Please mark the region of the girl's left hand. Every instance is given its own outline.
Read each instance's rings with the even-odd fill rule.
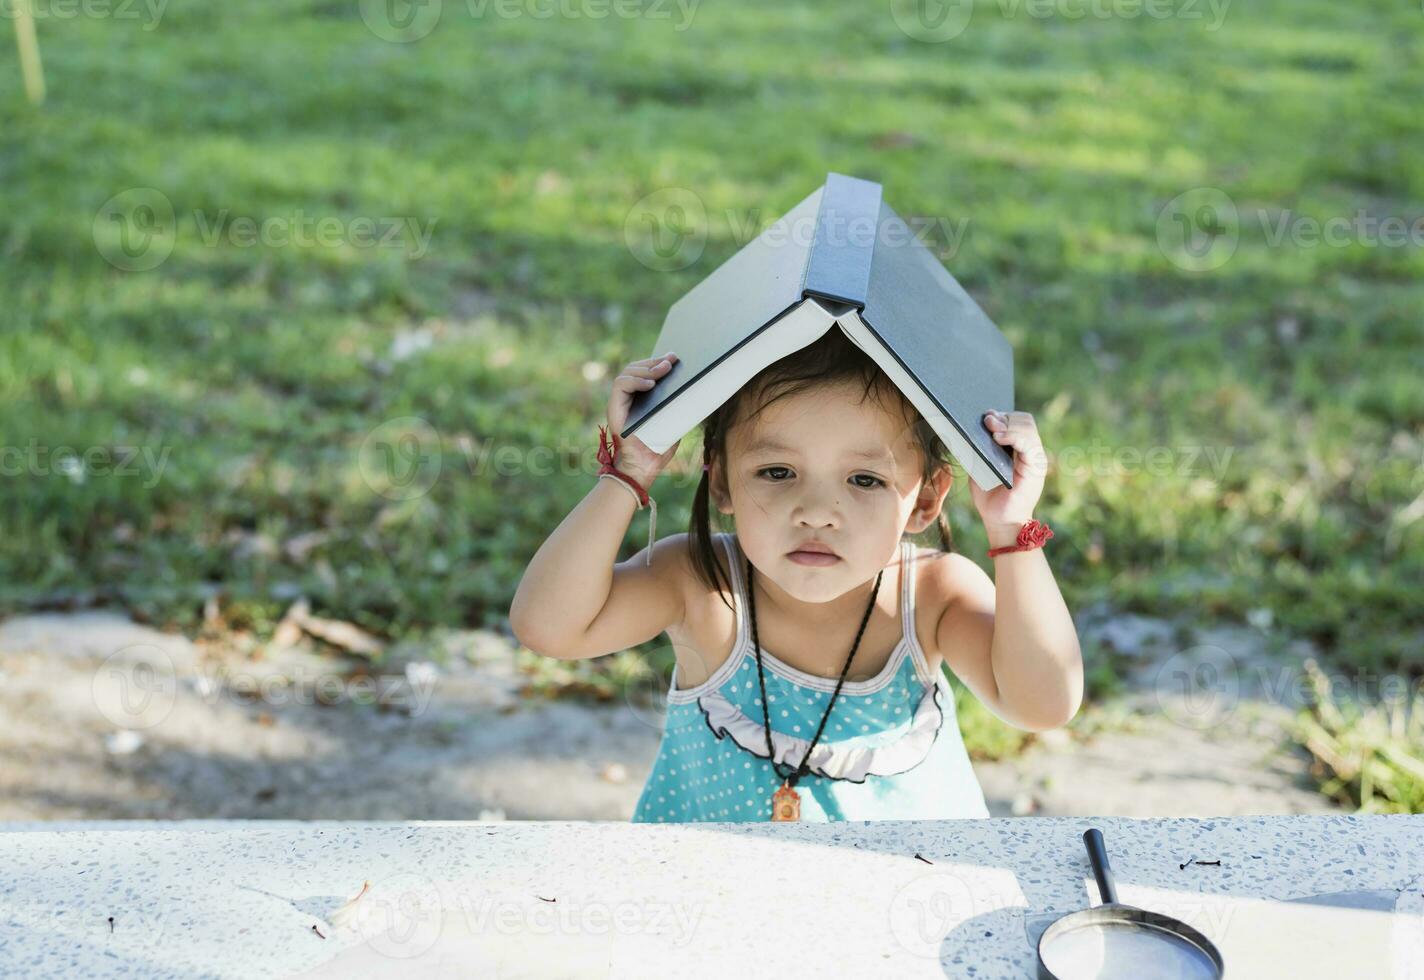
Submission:
[[[1047,467],[1047,456],[1039,436],[1034,418],[1030,413],[1014,411],[1007,413],[992,411],[985,414],[982,422],[998,444],[1012,451],[1014,458],[1014,487],[997,486],[987,491],[981,489],[973,480],[969,481],[973,501],[990,535],[992,548],[1002,544],[1012,544],[1021,525],[1033,517],[1033,511],[1042,493]]]

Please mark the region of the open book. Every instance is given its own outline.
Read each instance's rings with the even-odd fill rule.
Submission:
[[[621,438],[636,435],[655,452],[665,452],[766,366],[812,343],[833,326],[843,330],[899,387],[981,489],[1012,485],[1013,456],[994,441],[980,421],[987,410],[1013,410],[1013,357],[1007,340],[904,220],[882,202],[880,184],[832,173],[824,184],[711,273],[670,308],[653,351],[677,351],[679,360],[651,391],[635,393]]]

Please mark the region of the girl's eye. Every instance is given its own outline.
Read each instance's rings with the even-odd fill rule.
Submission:
[[[863,480],[871,481],[867,483],[855,483],[856,486],[862,489],[872,489],[887,486],[884,480],[867,474],[857,474],[851,478],[856,481]],[[776,473],[790,473],[789,468],[782,466],[764,467],[756,473],[760,476]],[[784,482],[785,477],[767,476],[773,482]]]

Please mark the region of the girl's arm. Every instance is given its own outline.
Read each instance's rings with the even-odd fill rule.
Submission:
[[[1077,713],[1083,694],[1083,667],[1076,629],[1050,568],[1045,548],[996,555],[994,582],[969,558],[944,563],[940,586],[950,598],[936,629],[936,643],[954,670],[986,705],[1007,723],[1032,731],[1065,725]],[[991,412],[985,423],[1001,445],[1013,447],[1015,458],[1014,487],[983,491],[971,483],[971,490],[987,531],[990,549],[1014,544],[1021,525],[1030,518],[1042,489],[1047,460],[1031,414],[1016,411],[1006,416]]]
[[[944,594],[952,596],[936,628],[936,645],[955,674],[1002,720],[1024,730],[1037,731],[1063,726],[1076,715],[1083,693],[1083,668],[1076,630],[1042,548],[1030,551],[1006,553],[995,557],[995,581],[991,580],[977,564],[962,555],[947,556],[951,561],[939,563],[945,568]],[[1010,535],[1006,529],[989,537],[991,548],[1013,543],[1018,525]]]
[[[1000,697],[1024,716],[1047,728],[1067,724],[1078,713],[1084,686],[1082,657],[1076,629],[1049,565],[1044,548],[1027,551],[1001,554],[994,558],[995,600],[991,662]],[[1006,528],[989,535],[990,549],[1013,544],[1018,531],[1016,524],[1010,534]]]
[[[522,577],[510,609],[510,625],[520,643],[534,652],[560,659],[587,659],[624,649],[652,639],[684,617],[683,574],[686,534],[669,536],[654,542],[651,567],[646,564],[646,547],[625,562],[617,563],[617,552],[637,508],[631,494],[610,480],[601,479],[540,547]]]
[[[538,653],[562,659],[589,659],[648,641],[683,618],[686,535],[674,535],[653,543],[651,567],[646,564],[646,548],[623,563],[616,563],[617,553],[637,507],[633,494],[610,479],[597,479],[593,488],[536,551],[520,581],[510,608],[510,625],[520,643]],[[671,367],[670,359],[634,361],[615,380],[608,410],[609,428],[615,434],[623,428],[634,391],[649,390]],[[620,442],[614,466],[649,489],[678,446],[655,455],[637,437]]]

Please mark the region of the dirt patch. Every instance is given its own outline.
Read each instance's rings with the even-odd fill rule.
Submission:
[[[299,647],[245,652],[158,632],[109,611],[19,616],[0,625],[0,820],[201,818],[628,820],[656,752],[663,719],[662,706],[529,700],[511,641],[488,631],[449,634],[435,650],[394,655],[375,673],[363,659],[335,657]],[[1286,707],[1272,701],[1269,689],[1291,661],[1261,657],[1250,634],[1217,634],[1182,652],[1144,641],[1127,672],[1132,691],[1118,709],[1139,723],[1102,732],[1083,743],[1051,732],[1017,760],[975,765],[994,814],[1165,816],[1332,812],[1335,806],[1307,786],[1304,754],[1277,748]],[[1207,666],[1218,680],[1235,670],[1235,691],[1213,694],[1220,718],[1202,714],[1201,693],[1172,687]],[[1138,618],[1112,626],[1118,644],[1171,633]]]

